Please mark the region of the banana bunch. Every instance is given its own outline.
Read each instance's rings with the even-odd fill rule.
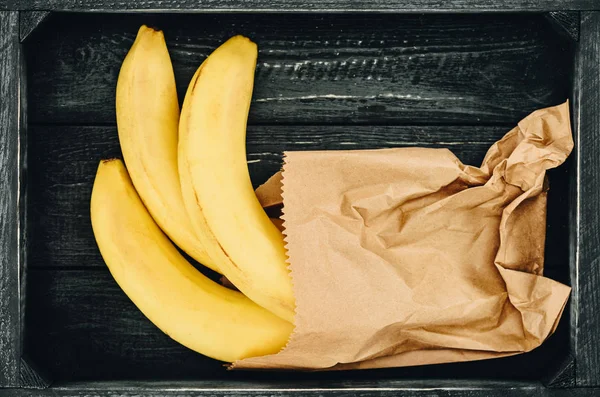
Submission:
[[[293,329],[294,301],[283,238],[279,229],[266,215],[253,190],[246,162],[246,125],[252,92],[257,53],[257,46],[244,36],[233,37],[216,49],[200,66],[190,82],[180,115],[173,69],[162,32],[143,26],[122,65],[117,84],[116,108],[119,139],[127,170],[119,159],[103,160],[98,167],[91,198],[91,219],[95,237],[101,253],[113,277],[138,308],[158,327],[175,340],[193,350],[221,361],[233,361],[249,357],[276,353],[285,345]],[[199,262],[225,276],[240,292],[226,288],[205,277],[181,255],[173,243]]]

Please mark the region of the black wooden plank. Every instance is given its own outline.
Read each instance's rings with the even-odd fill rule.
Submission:
[[[53,380],[86,379],[122,379],[126,378],[151,379],[160,379],[167,375],[178,379],[209,377],[225,370],[220,363],[190,351],[173,341],[150,323],[135,307],[119,288],[106,269],[102,271],[81,272],[75,271],[52,272],[30,270],[28,282],[29,294],[27,298],[28,310],[26,317],[25,351],[32,362],[44,369]]]
[[[29,71],[30,121],[37,123],[87,124],[115,124],[114,97],[117,77],[122,60],[132,43],[139,26],[144,22],[164,29],[172,56],[181,98],[195,69],[210,52],[229,36],[239,33],[248,35],[260,44],[254,98],[250,114],[250,123],[413,124],[417,123],[480,124],[515,123],[534,109],[560,103],[568,97],[572,62],[571,40],[561,36],[542,15],[479,15],[311,14],[244,14],[216,14],[175,15],[67,14],[55,15],[27,45]]]
[[[397,396],[474,397],[484,396],[488,397],[509,396],[560,396],[542,388],[538,384],[526,382],[517,382],[503,383],[508,390],[504,391],[501,383],[490,381],[477,381],[463,382],[463,387],[457,387],[456,382],[440,380],[428,381],[379,381],[377,387],[361,382],[309,382],[295,383],[275,381],[269,383],[253,382],[230,382],[226,384],[216,381],[184,382],[158,382],[154,381],[140,382],[133,381],[115,382],[79,382],[56,386],[46,390],[37,391],[9,392],[9,397],[20,396],[106,396],[169,396],[176,395],[184,397],[209,395],[214,396],[282,396],[286,395],[305,396]],[[571,394],[576,397],[581,394]]]
[[[28,197],[29,235],[28,267],[63,267],[104,266],[93,239],[89,217],[89,199],[96,169],[100,159],[121,156],[116,127],[101,127],[31,126],[29,133]],[[248,129],[248,156],[251,176],[256,186],[281,168],[283,150],[348,149],[411,146],[450,147],[465,163],[479,165],[489,146],[510,128],[504,127],[420,127],[416,126],[400,127],[380,126],[376,127],[362,126],[347,127],[341,126],[255,126]],[[558,228],[558,236],[563,232]]]
[[[201,380],[222,379],[224,388],[237,379],[269,384],[275,380],[272,372],[227,371],[220,362],[209,359],[186,348],[173,341],[147,320],[120,289],[106,268],[95,270],[31,270],[28,279],[29,289],[25,351],[33,362],[45,369],[56,382],[82,380]],[[353,381],[380,386],[379,381],[398,379],[458,379],[465,381],[474,379],[517,380],[539,380],[550,368],[550,364],[567,356],[566,346],[561,342],[562,337],[558,334],[530,353],[502,359],[430,366],[360,371],[344,371],[309,373],[278,372],[276,381],[301,382],[340,382]]]
[[[20,340],[19,249],[18,226],[19,220],[18,207],[19,99],[20,72],[19,63],[18,12],[0,12],[0,177],[0,387],[14,387],[19,385]]]
[[[99,382],[77,383],[54,387],[44,390],[8,390],[7,397],[31,397],[35,396],[72,397],[81,397],[112,396],[116,397],[143,396],[178,396],[182,397],[201,396],[270,396],[274,397],[290,395],[303,397],[314,396],[355,396],[359,397],[374,396],[441,397],[484,397],[517,396],[532,397],[553,396],[562,397],[564,394],[542,389],[536,384],[513,382],[504,391],[499,384],[491,382],[467,382],[464,388],[459,388],[452,382],[435,381],[431,382],[378,382],[379,388],[364,386],[352,387],[353,383],[344,382],[340,388],[337,382],[318,388],[302,387],[303,384],[296,383],[281,389],[282,382],[273,382],[269,384],[259,384],[247,382],[230,382],[232,387],[223,387],[223,383],[211,381],[193,382],[127,382]],[[568,395],[577,397],[584,394],[574,393]],[[433,384],[442,386],[431,388]]]
[[[581,35],[577,55],[575,78],[575,121],[577,136],[576,148],[577,164],[576,214],[575,255],[575,284],[577,291],[578,300],[573,308],[574,324],[576,328],[575,345],[577,386],[600,386],[600,222],[600,60],[600,12],[582,13]]]
[[[330,11],[425,12],[461,11],[466,12],[531,11],[576,10],[599,9],[598,3],[594,0],[385,0],[268,0],[207,0],[200,2],[191,0],[40,0],[6,0],[6,8],[24,10],[28,9],[81,11],[92,10],[108,11],[125,10],[185,10],[208,11],[292,11]]]
[[[23,41],[50,15],[50,11],[23,11],[19,13],[19,22],[20,40]]]
[[[68,386],[55,387],[44,390],[8,390],[6,396],[11,397],[98,397],[102,396],[121,397],[137,397],[146,396],[150,397],[175,396],[183,397],[204,396],[238,396],[242,397],[259,396],[269,396],[273,397],[286,396],[311,397],[318,396],[337,397],[348,396],[365,397],[369,396],[390,397],[394,396],[413,397],[564,397],[588,397],[600,395],[600,389],[547,389],[535,384],[525,384],[515,383],[491,385],[487,382],[451,382],[446,386],[434,387],[439,383],[430,381],[412,382],[403,381],[395,387],[384,387],[389,383],[380,381],[376,384],[382,388],[369,387],[313,389],[293,387],[286,389],[280,389],[272,386],[267,388],[253,387],[254,383],[239,385],[240,388],[223,389],[220,382],[147,382],[143,383],[127,382],[78,383]]]

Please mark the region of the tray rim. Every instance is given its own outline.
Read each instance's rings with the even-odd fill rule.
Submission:
[[[246,12],[413,12],[417,13],[426,12],[538,12],[561,11],[590,11],[600,9],[600,4],[595,0],[450,0],[226,0],[205,0],[201,2],[193,0],[0,0],[0,10],[19,11],[69,11],[102,12],[136,11],[209,12],[241,11]]]
[[[142,395],[155,393],[180,395],[277,394],[301,392],[334,395],[343,393],[380,394],[399,392],[408,395],[429,395],[436,390],[453,395],[484,395],[491,396],[516,392],[528,395],[562,395],[561,386],[573,387],[568,395],[600,394],[600,306],[600,296],[593,288],[600,280],[600,248],[594,245],[600,218],[600,194],[589,187],[600,185],[600,163],[594,146],[600,142],[600,52],[595,44],[600,38],[600,3],[593,0],[543,0],[532,6],[529,0],[450,0],[444,8],[425,7],[426,0],[392,1],[364,0],[338,3],[335,8],[329,0],[322,2],[330,8],[311,7],[310,11],[447,12],[552,12],[546,15],[565,11],[577,25],[576,45],[573,92],[571,100],[574,129],[576,165],[571,176],[576,180],[569,195],[572,203],[570,244],[572,253],[570,270],[573,289],[571,301],[571,354],[552,377],[544,382],[482,382],[460,381],[453,386],[444,381],[378,381],[376,388],[345,383],[339,387],[315,388],[273,384],[266,386],[246,384],[242,387],[224,387],[212,381],[189,382],[83,382],[49,385],[22,355],[22,329],[25,265],[21,226],[23,222],[25,197],[23,167],[26,162],[23,141],[26,131],[26,101],[22,41],[53,11],[101,12],[160,11],[260,12],[277,11],[297,12],[306,10],[294,6],[308,3],[303,0],[293,0],[286,5],[276,0],[274,8],[266,8],[263,0],[229,0],[225,9],[217,1],[209,0],[200,5],[193,1],[149,0],[120,1],[60,0],[0,1],[0,92],[5,93],[0,109],[0,132],[6,139],[6,144],[0,148],[0,171],[9,176],[0,182],[0,267],[0,275],[9,275],[0,291],[0,329],[0,388],[11,395],[72,395],[95,394]],[[568,26],[557,19],[559,25],[569,32]],[[385,7],[374,7],[383,3]]]

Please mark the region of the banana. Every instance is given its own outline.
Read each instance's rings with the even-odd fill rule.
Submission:
[[[133,186],[126,169],[120,160],[103,160],[99,165],[93,188],[91,202],[91,217],[94,234],[101,253],[115,280],[134,303],[156,326],[176,341],[202,354],[219,360],[232,362],[244,358],[276,353],[284,346],[294,326],[252,302],[240,293],[218,285],[205,277],[183,258],[176,248],[162,232],[144,206]]]
[[[203,248],[195,233],[184,206],[179,179],[177,158],[179,107],[173,70],[163,33],[142,25],[134,43],[123,62],[118,79],[116,97],[116,110],[119,139],[125,162],[134,185],[142,200],[157,223],[172,241],[197,261],[214,270],[219,271]]]
[[[257,53],[256,44],[241,36],[235,36],[216,49],[199,68],[191,82],[183,104],[179,132],[179,167],[181,184],[185,205],[197,235],[213,261],[224,275],[241,291],[252,300],[284,319],[293,322],[295,302],[289,273],[286,262],[287,258],[282,235],[263,210],[252,187],[246,160],[246,125],[252,92]]]

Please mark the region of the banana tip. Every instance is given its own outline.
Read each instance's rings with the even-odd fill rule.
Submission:
[[[144,24],[139,28],[137,36],[139,38],[145,35],[149,36],[151,37],[156,35],[160,37],[164,37],[163,31],[157,28]]]
[[[233,36],[228,40],[226,41],[231,42],[237,42],[246,44],[247,43],[256,46],[256,43],[249,38],[243,35],[238,34],[238,35]]]

